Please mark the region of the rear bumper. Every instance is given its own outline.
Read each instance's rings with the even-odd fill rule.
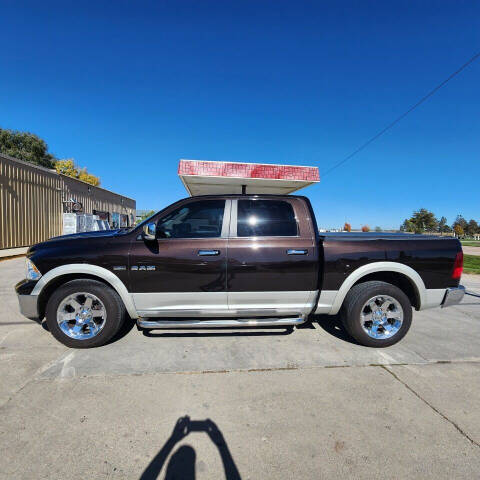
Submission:
[[[465,294],[465,287],[461,285],[457,287],[447,288],[444,298],[441,304],[442,308],[458,304],[461,302]]]

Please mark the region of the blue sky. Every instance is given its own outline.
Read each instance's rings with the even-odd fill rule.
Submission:
[[[186,194],[176,174],[179,158],[294,164],[318,166],[321,174],[393,120],[480,49],[480,3],[476,1],[339,1],[180,1],[42,2],[3,1],[0,22],[0,127],[34,132],[46,140],[56,157],[71,157],[101,178],[104,187],[137,199],[137,208],[160,209]],[[342,225],[347,219],[355,228],[363,224],[397,227],[415,208],[426,207],[452,221],[457,213],[480,221],[480,61],[475,62],[407,118],[357,156],[321,180],[319,185],[303,190],[311,199],[321,226]]]

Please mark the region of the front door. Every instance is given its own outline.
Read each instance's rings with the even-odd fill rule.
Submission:
[[[200,200],[191,198],[167,211],[157,222],[157,239],[153,241],[146,241],[140,238],[133,241],[130,253],[130,288],[136,308],[140,316],[147,317],[170,316],[195,317],[227,314],[228,308],[226,285],[227,239],[231,200],[204,199]]]

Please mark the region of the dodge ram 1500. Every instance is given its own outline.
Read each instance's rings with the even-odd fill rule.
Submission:
[[[61,342],[70,347],[83,348],[103,345],[113,338],[129,315],[143,329],[265,326],[302,324],[313,314],[338,315],[348,333],[360,344],[375,347],[389,346],[403,338],[411,325],[412,311],[460,303],[465,291],[459,283],[463,266],[463,253],[458,239],[408,234],[354,233],[319,233],[312,207],[307,197],[288,195],[243,195],[197,196],[180,200],[129,230],[91,232],[57,237],[30,247],[26,260],[26,279],[16,285],[21,311],[26,317],[39,320],[45,318],[50,332]]]

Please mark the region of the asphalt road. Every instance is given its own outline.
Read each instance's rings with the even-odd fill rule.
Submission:
[[[114,343],[94,350],[71,350],[56,342],[43,327],[20,316],[12,286],[23,276],[23,259],[0,261],[0,478],[119,479],[174,478],[220,479],[419,478],[426,479],[478,478],[480,470],[480,298],[466,297],[460,306],[414,313],[414,324],[404,341],[387,349],[371,349],[353,344],[326,318],[317,318],[310,328],[236,331],[157,331],[147,336],[133,328]],[[472,291],[480,293],[480,278],[466,275],[461,281]]]

